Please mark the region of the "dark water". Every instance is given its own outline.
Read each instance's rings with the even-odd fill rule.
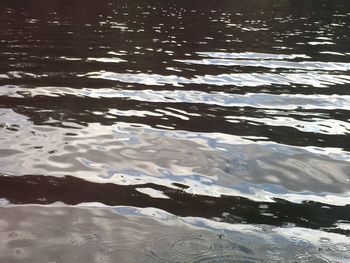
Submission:
[[[116,257],[126,262],[346,262],[350,260],[350,2],[346,0],[275,1],[271,0],[219,1],[176,0],[117,1],[39,0],[35,1],[3,0],[0,6],[0,195],[2,201],[0,229],[8,232],[8,222],[19,222],[10,228],[23,234],[35,220],[37,226],[56,224],[63,214],[65,224],[81,220],[88,222],[81,230],[62,226],[66,232],[74,231],[81,238],[93,231],[100,232],[100,239],[111,229],[119,234],[109,236],[109,242],[125,246],[123,253],[100,251],[92,244],[81,246],[83,252],[95,247],[95,257],[89,257],[90,262],[115,262]],[[15,251],[35,244],[21,239],[16,250],[4,241],[0,245],[6,262],[49,260],[43,256],[46,248],[19,256]],[[149,244],[137,243],[146,227],[155,240],[152,245],[156,251],[147,249]],[[222,235],[241,249],[231,251],[212,236]],[[59,262],[87,262],[82,252],[62,258]],[[37,234],[39,239],[52,241],[55,232],[46,229]],[[201,229],[187,233],[186,239],[176,240],[172,233],[184,233],[191,227]],[[135,242],[125,245],[120,234],[134,236]],[[131,260],[132,244],[144,249]],[[106,224],[97,223],[98,211],[103,211]],[[170,231],[166,237],[157,237],[164,227]],[[200,230],[208,234],[205,240],[196,236]],[[64,255],[67,248],[62,247],[53,254]],[[208,239],[211,253],[205,253]],[[87,204],[89,209],[75,208]],[[21,216],[30,218],[20,223]],[[119,231],[110,225],[119,224]],[[65,243],[69,237],[65,236],[60,242]],[[260,244],[252,244],[256,237]],[[98,206],[109,206],[104,211]],[[150,219],[150,225],[141,224]]]

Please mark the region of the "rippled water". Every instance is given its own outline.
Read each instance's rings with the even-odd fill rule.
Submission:
[[[104,238],[109,229],[123,232],[107,237],[126,249],[116,254],[95,250],[92,262],[113,262],[113,257],[118,254],[126,263],[132,242],[143,249],[134,261],[146,256],[149,262],[289,262],[345,262],[349,260],[350,210],[350,4],[347,0],[321,1],[294,1],[250,0],[242,1],[148,1],[73,1],[53,0],[4,1],[0,7],[0,196],[2,203],[3,223],[12,221],[15,213],[27,216],[32,208],[33,217],[10,231],[30,231],[25,227],[45,213],[57,215],[43,219],[48,226],[59,220],[61,211],[66,223],[87,219],[86,228],[77,230],[66,228],[62,231],[75,231],[78,239],[94,230]],[[72,253],[61,246],[52,254],[64,256],[60,262],[87,261]],[[17,262],[14,248],[4,241],[0,245],[5,262]],[[137,216],[149,220],[152,238],[145,242],[143,219],[129,226],[124,222]],[[106,205],[104,217],[108,224],[99,224],[96,220],[100,205]],[[38,261],[45,249],[43,243],[38,251],[24,255]],[[43,230],[36,236],[52,241],[55,232]],[[224,243],[217,242],[216,237],[223,231],[230,231]],[[156,218],[147,212],[152,208],[168,218]],[[135,241],[118,241],[121,234],[134,236]],[[172,234],[162,236],[161,229],[169,225]],[[22,204],[39,204],[45,207],[22,208]],[[89,202],[89,210],[72,207]],[[200,227],[199,232],[185,232],[192,227]],[[182,224],[167,221],[170,215]],[[232,246],[241,252],[237,254],[229,252]],[[70,206],[51,206],[58,201]],[[16,241],[29,247],[35,243]],[[112,220],[123,226],[116,230]],[[291,250],[298,250],[300,254],[291,255]],[[5,223],[0,228],[9,231]],[[198,236],[203,230],[208,236]],[[256,236],[258,244],[252,245]]]

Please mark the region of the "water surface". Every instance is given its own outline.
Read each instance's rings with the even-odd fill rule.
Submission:
[[[283,259],[316,262],[346,262],[349,258],[349,248],[344,246],[344,254],[323,254],[304,260],[302,255],[288,256],[293,239],[287,232],[297,229],[314,245],[328,237],[332,251],[337,248],[337,238],[348,241],[350,225],[350,41],[350,5],[347,0],[321,1],[207,1],[106,1],[87,3],[83,1],[33,0],[24,2],[16,0],[3,2],[0,8],[0,194],[5,222],[14,211],[27,217],[28,213],[23,204],[43,204],[31,221],[58,202],[66,204],[62,209],[76,211],[77,217],[94,219],[94,206],[108,206],[111,211],[123,207],[145,211],[150,208],[173,215],[177,220],[198,220],[206,231],[214,231],[203,222],[217,225],[214,235],[227,227],[240,228],[240,235],[250,237],[245,230],[268,227],[274,230],[263,235],[262,239],[285,239],[287,246],[281,245],[276,261]],[[166,254],[168,261],[210,262],[231,260],[235,255],[229,254],[220,259],[214,254],[206,258],[182,257],[197,241],[181,244],[181,251],[172,258]],[[259,246],[249,247],[258,256],[242,262],[269,262],[268,249]],[[121,229],[139,236],[139,224]],[[87,215],[74,206],[90,203]],[[168,252],[158,240],[154,245],[160,254]],[[46,220],[48,225],[60,219],[57,215]],[[102,258],[106,251],[92,262],[111,262]],[[43,231],[43,240],[52,238],[51,233]],[[300,245],[306,254],[308,245],[300,241]],[[178,225],[180,231],[186,231],[186,225]],[[167,224],[166,220],[157,218],[159,224]],[[101,226],[102,232],[108,231],[108,226]],[[67,223],[77,219],[66,217]],[[89,229],[79,233],[89,235]]]

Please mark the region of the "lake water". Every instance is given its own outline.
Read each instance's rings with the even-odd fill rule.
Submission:
[[[275,1],[271,0],[168,1],[158,0],[133,1],[31,0],[3,0],[0,10],[0,262],[146,262],[350,262],[350,2],[346,0]]]

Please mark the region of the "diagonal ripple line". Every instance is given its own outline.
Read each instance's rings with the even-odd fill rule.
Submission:
[[[330,232],[339,232],[339,229],[333,228],[338,221],[350,221],[350,206],[343,206],[327,205],[328,209],[324,209],[325,204],[311,201],[298,204],[292,203],[282,199],[276,198],[274,202],[259,202],[238,196],[228,196],[214,197],[202,195],[195,195],[185,192],[180,189],[174,189],[152,183],[132,185],[120,185],[109,183],[98,183],[89,181],[71,176],[58,177],[38,175],[6,176],[0,174],[0,197],[8,200],[13,204],[52,204],[56,202],[62,202],[69,205],[74,205],[90,203],[101,203],[108,206],[151,207],[160,209],[179,216],[187,216],[207,218],[219,218],[223,221],[230,222],[247,222],[253,224],[263,224],[268,222],[276,226],[281,226],[289,224],[317,229],[326,229]],[[169,198],[155,197],[139,191],[137,189],[151,189],[160,191]],[[272,219],[263,215],[268,213],[276,216]],[[341,232],[349,234],[349,230]]]
[[[8,97],[22,97],[21,92],[25,91],[27,96],[50,96],[54,97],[66,95],[73,95],[79,97],[102,98],[124,98],[138,101],[162,103],[183,103],[200,104],[215,105],[227,107],[246,107],[272,109],[283,109],[288,110],[305,109],[350,110],[350,95],[329,95],[317,94],[313,95],[295,94],[278,94],[259,93],[231,94],[219,91],[210,93],[201,91],[191,90],[160,90],[146,89],[142,90],[102,88],[98,89],[85,88],[77,89],[66,87],[38,87],[34,89],[28,89],[21,87],[3,89]]]
[[[129,83],[159,86],[167,85],[180,86],[187,84],[201,84],[219,86],[233,85],[239,87],[254,87],[268,85],[309,85],[315,87],[322,88],[338,84],[350,84],[350,76],[348,75],[324,73],[313,72],[297,73],[230,73],[215,75],[197,75],[192,78],[187,78],[175,75],[145,74],[147,73],[120,73],[114,72],[100,71],[98,72],[91,72],[84,74],[79,74],[80,77],[86,77],[94,79],[101,79]]]

